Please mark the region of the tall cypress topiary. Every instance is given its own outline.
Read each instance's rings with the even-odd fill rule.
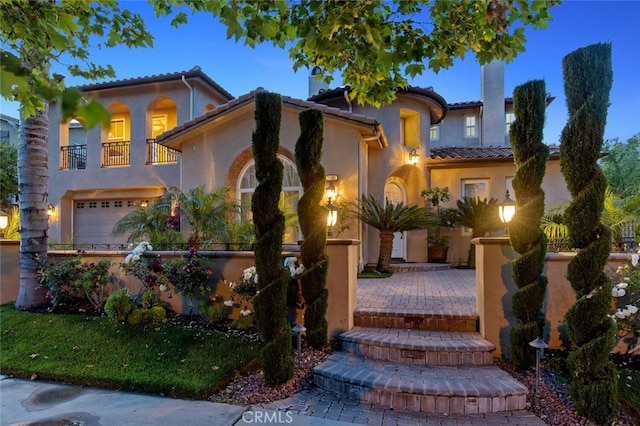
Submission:
[[[281,97],[276,93],[260,92],[255,95],[255,115],[256,127],[252,137],[252,145],[258,184],[252,198],[252,210],[256,236],[255,255],[259,292],[253,299],[257,326],[266,344],[261,353],[261,363],[266,382],[270,387],[286,381],[293,376],[292,339],[291,329],[286,320],[286,295],[291,273],[284,268],[282,261],[282,243],[285,226],[284,214],[279,209],[278,204],[282,188],[283,166],[277,156],[281,116]]]
[[[548,280],[542,274],[547,246],[547,240],[539,225],[545,209],[544,192],[541,187],[550,150],[543,142],[546,100],[545,81],[536,79],[514,88],[514,111],[516,119],[510,127],[510,139],[516,166],[516,171],[512,183],[517,205],[516,213],[509,227],[509,235],[512,248],[522,256],[512,262],[514,281],[518,289],[512,300],[513,311],[518,323],[510,331],[511,359],[523,369],[535,364],[535,353],[528,344],[541,335],[544,324],[544,315],[541,310]]]
[[[611,248],[611,232],[600,221],[605,196],[606,180],[597,163],[602,145],[612,79],[611,44],[595,44],[576,50],[563,58],[564,86],[570,120],[561,135],[561,168],[573,199],[565,214],[564,219],[568,227],[570,244],[580,250],[568,265],[568,278],[577,296],[577,302],[570,307],[566,315],[567,326],[571,347],[568,363],[572,376],[570,391],[576,409],[583,415],[603,424],[618,412],[619,406],[617,395],[617,371],[608,357],[615,341],[616,329],[614,322],[607,316],[612,306],[611,284],[604,271]]]
[[[301,254],[301,260],[306,269],[301,278],[302,293],[306,304],[304,319],[308,343],[315,348],[322,348],[327,342],[327,330],[328,326],[326,317],[328,293],[326,287],[326,281],[328,266],[328,258],[325,252],[326,245],[327,219],[327,209],[319,204],[324,196],[325,171],[321,163],[323,140],[323,115],[321,111],[315,110],[307,110],[300,113],[299,118],[301,134],[296,144],[295,151],[296,164],[304,192],[298,203],[298,218],[304,238],[300,248]]]

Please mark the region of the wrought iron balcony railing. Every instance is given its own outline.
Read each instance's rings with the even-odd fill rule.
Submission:
[[[123,141],[121,142],[112,142],[102,143],[102,160],[101,165],[102,167],[121,166],[126,166],[130,165],[130,141]]]
[[[178,155],[178,151],[167,147],[157,143],[155,139],[147,139],[147,147],[146,164],[172,164],[177,163]]]
[[[69,146],[62,146],[60,156],[60,170],[84,170],[86,167],[87,149],[87,145],[73,145]]]

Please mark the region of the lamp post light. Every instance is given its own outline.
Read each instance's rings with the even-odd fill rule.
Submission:
[[[539,337],[529,343],[530,346],[536,349],[536,375],[535,392],[537,396],[539,393],[540,369],[540,360],[542,355],[542,351],[549,346]]]
[[[8,214],[0,209],[0,237],[4,238],[4,230],[8,225]]]
[[[302,333],[306,331],[306,328],[301,324],[296,324],[292,329],[293,332],[296,333],[297,339],[297,344],[298,362],[300,362],[302,348],[301,347],[301,337]]]
[[[510,198],[509,190],[506,190],[505,198],[502,202],[498,203],[498,210],[500,219],[503,224],[505,224],[505,228],[508,234],[508,225],[511,220],[515,214],[516,210],[516,205],[515,201]]]

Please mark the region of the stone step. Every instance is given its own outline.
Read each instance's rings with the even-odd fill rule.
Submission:
[[[395,272],[419,272],[438,271],[447,270],[451,269],[451,265],[447,263],[420,263],[402,262],[397,263],[391,263],[389,268]]]
[[[356,355],[343,352],[338,352],[333,354],[324,362],[314,368],[314,383],[320,387],[346,397],[370,403],[388,406],[395,409],[435,413],[466,414],[490,413],[520,410],[525,409],[527,388],[518,382],[507,373],[495,366],[428,366],[367,359]]]
[[[447,332],[403,329],[379,328],[364,328],[356,327],[340,335],[341,345],[341,350],[367,358],[385,361],[404,362],[413,364],[432,365],[492,365],[495,346],[485,339],[479,333],[471,332]]]
[[[431,312],[404,310],[385,310],[374,308],[356,308],[354,312],[354,326],[373,328],[385,328],[408,329],[439,331],[470,332],[477,332],[479,328],[477,315],[473,314],[460,314],[445,312]]]

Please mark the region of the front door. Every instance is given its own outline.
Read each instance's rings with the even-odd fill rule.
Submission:
[[[406,198],[404,188],[398,182],[392,181],[385,184],[385,198],[394,204],[401,202],[406,203]],[[392,259],[406,259],[406,232],[396,232],[394,235],[392,257]]]

